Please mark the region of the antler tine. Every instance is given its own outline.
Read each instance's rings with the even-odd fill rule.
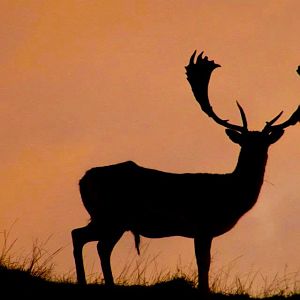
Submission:
[[[196,55],[197,50],[195,50],[190,58],[189,62],[189,66],[190,65],[194,64],[194,60]]]
[[[242,107],[239,103],[240,102],[236,101],[238,107],[241,115],[243,126],[243,127],[246,131],[248,130],[248,126],[247,122],[246,115]]]
[[[282,123],[277,125],[273,125],[279,118],[282,115],[283,111],[279,113],[276,117],[269,122],[265,122],[267,123],[263,131],[270,131],[276,129],[283,129],[287,127],[295,125],[298,122],[300,122],[300,104],[294,113],[293,113],[289,119]]]
[[[277,116],[270,121],[267,121],[264,129],[263,130],[265,131],[272,127],[273,124],[280,118],[283,113],[283,111],[281,111]]]
[[[198,55],[197,62],[197,63],[201,63],[201,60],[203,60],[203,55],[204,51],[203,51]],[[207,59],[209,58],[205,57],[207,61]]]
[[[217,123],[227,128],[241,132],[247,131],[247,123],[246,116],[241,106],[238,104],[243,123],[243,126],[239,126],[234,124],[229,123],[228,120],[220,119],[214,112],[209,100],[208,93],[208,87],[210,78],[212,73],[214,69],[215,69],[221,66],[213,61],[209,61],[207,56],[203,57],[203,51],[199,54],[195,63],[196,52],[195,50],[189,61],[189,64],[185,67],[186,69],[187,79],[189,82],[196,100],[199,103],[202,110]]]

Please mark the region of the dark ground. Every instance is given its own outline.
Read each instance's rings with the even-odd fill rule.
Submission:
[[[33,276],[28,272],[16,269],[9,269],[0,265],[0,299],[73,299],[134,299],[142,300],[147,299],[201,299],[207,298],[200,295],[198,291],[191,283],[184,279],[177,278],[170,281],[163,282],[150,286],[118,286],[110,288],[97,284],[90,284],[86,286],[81,286],[77,284],[73,283],[55,281],[51,281],[38,277]],[[249,295],[234,295],[210,294],[210,300],[228,300],[251,299]],[[281,296],[274,296],[266,299],[279,300],[284,299],[293,300],[300,299],[300,294],[287,297]]]

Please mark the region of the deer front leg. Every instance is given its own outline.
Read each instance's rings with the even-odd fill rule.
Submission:
[[[198,270],[198,288],[201,293],[205,295],[209,294],[209,271],[211,258],[210,253],[212,238],[210,237],[206,237],[201,236],[194,238],[195,252]]]

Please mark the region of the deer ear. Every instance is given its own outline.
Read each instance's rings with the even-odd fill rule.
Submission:
[[[279,129],[277,130],[271,131],[268,137],[268,140],[269,144],[273,144],[277,142],[282,136],[284,134],[284,130],[283,129]]]
[[[236,143],[237,144],[241,145],[242,139],[242,134],[234,130],[230,129],[226,129],[225,131],[228,136],[232,142]]]

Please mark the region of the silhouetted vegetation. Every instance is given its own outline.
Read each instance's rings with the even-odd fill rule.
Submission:
[[[9,268],[2,264],[0,270],[1,294],[8,295],[13,298],[19,296],[30,299],[43,299],[52,297],[62,299],[62,297],[76,297],[81,296],[86,299],[90,297],[96,297],[100,299],[163,299],[202,299],[194,283],[185,278],[180,278],[176,276],[172,279],[149,286],[145,285],[117,285],[113,287],[108,287],[102,284],[89,284],[85,286],[79,285],[71,282],[60,280],[55,281],[38,275],[33,275],[30,271],[17,267]],[[211,299],[248,299],[252,298],[241,290],[240,293],[232,294],[212,293]],[[263,299],[288,299],[292,300],[300,298],[300,294],[295,293],[287,296],[281,294],[266,297]]]

